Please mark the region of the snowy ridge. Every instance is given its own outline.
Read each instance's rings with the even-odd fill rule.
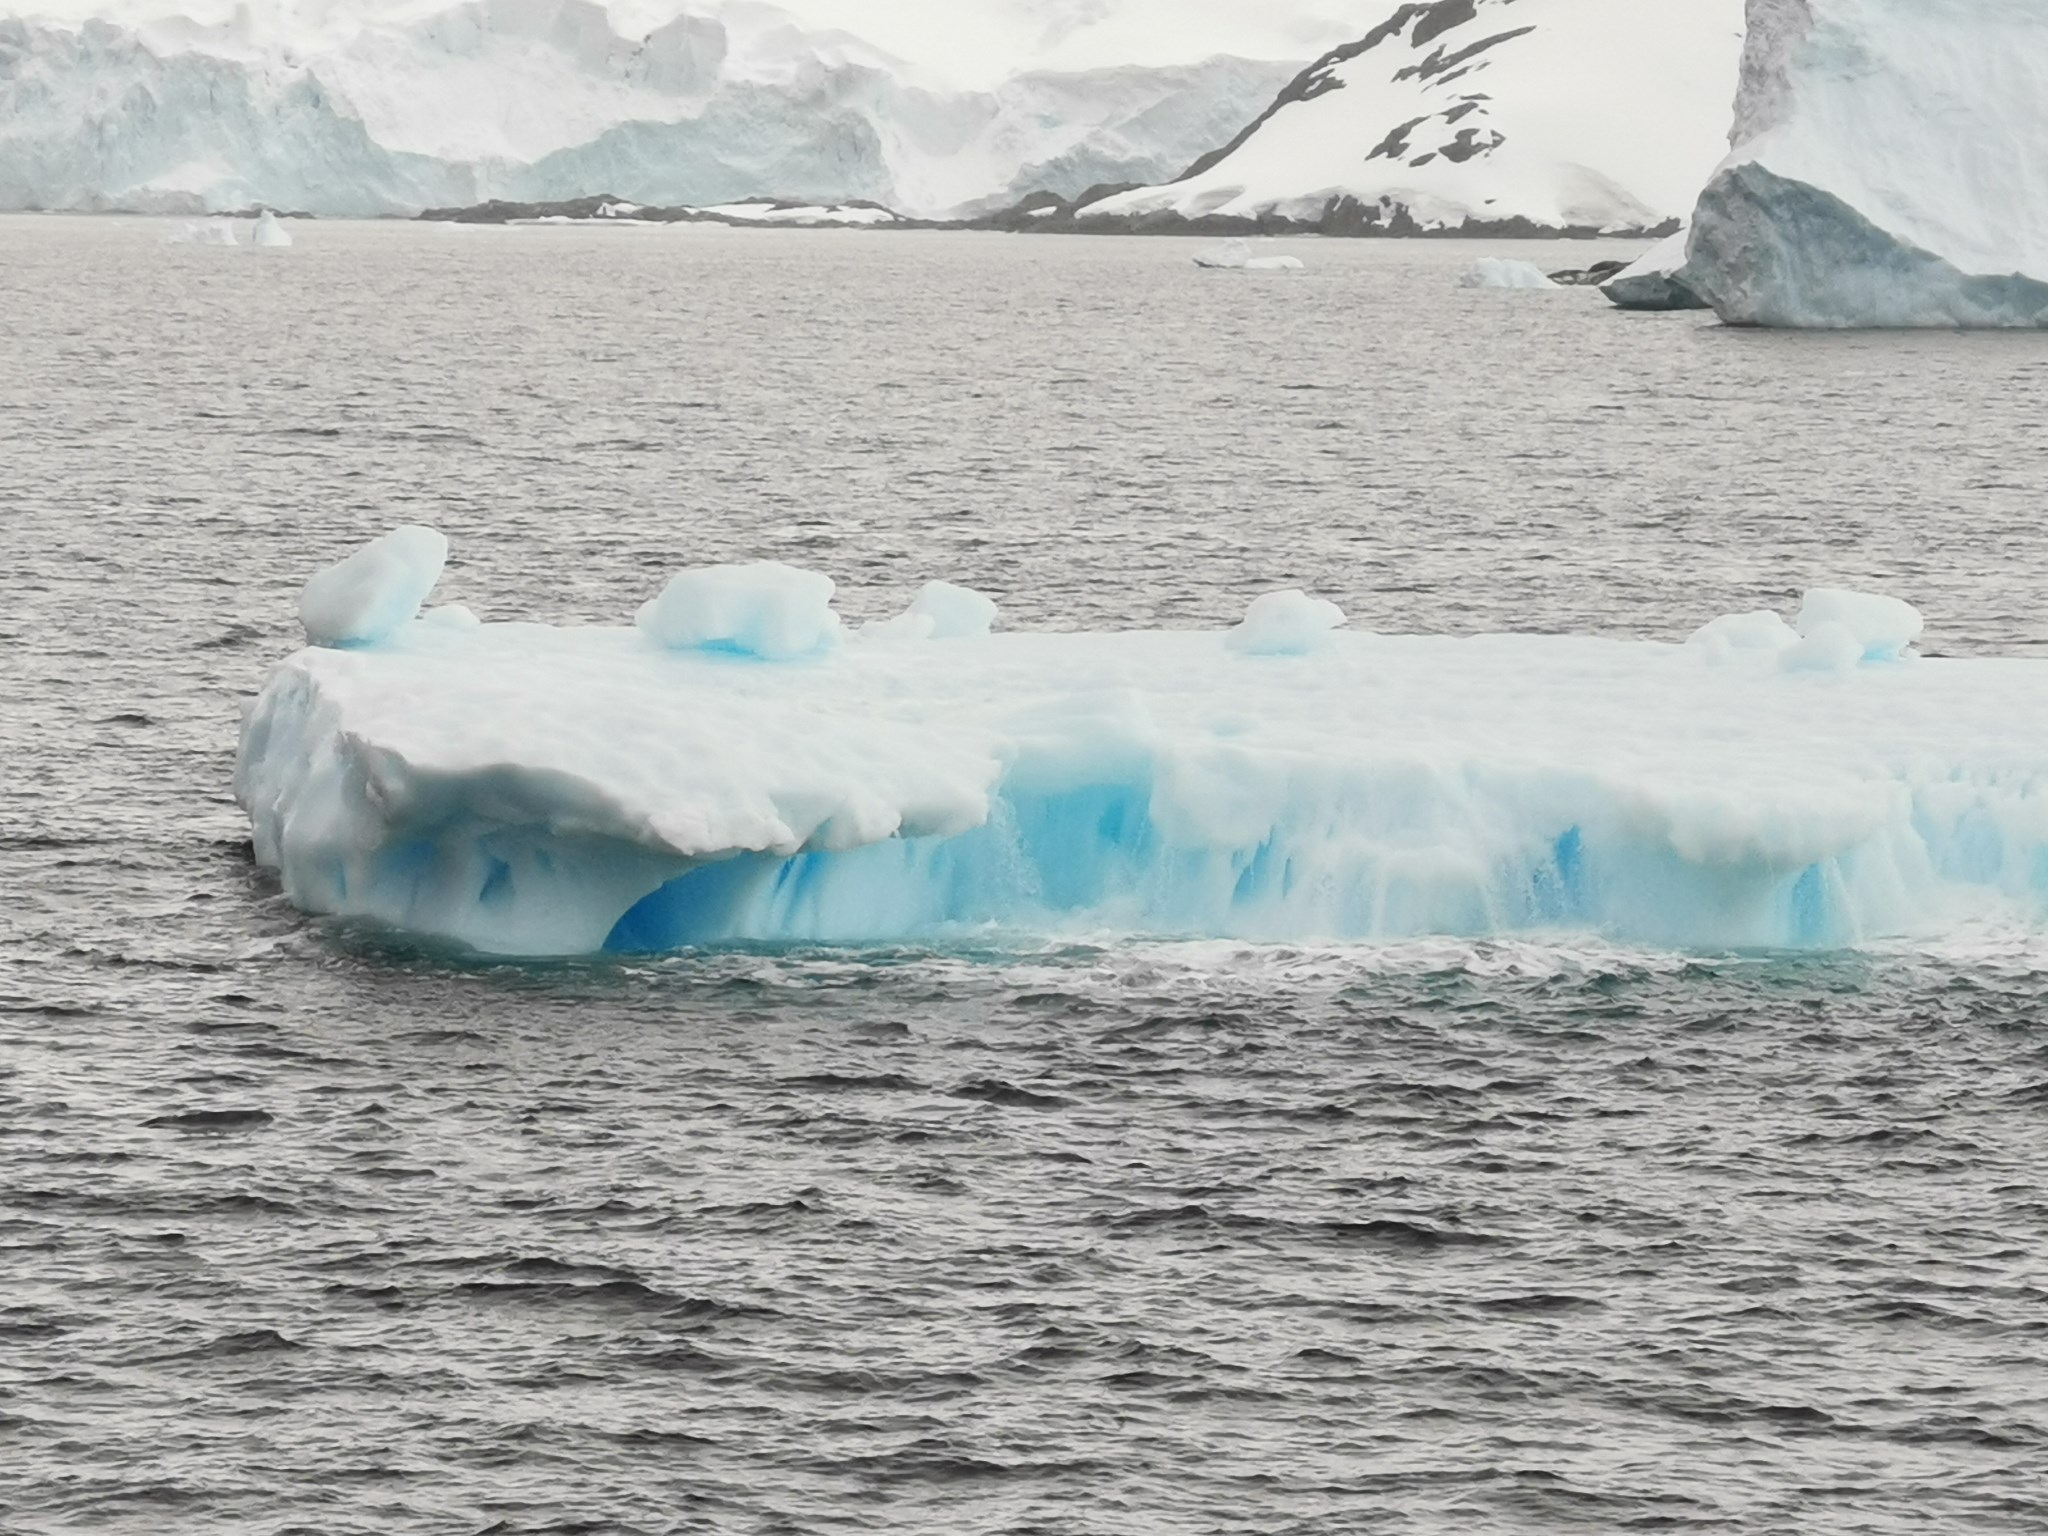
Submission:
[[[1262,597],[1235,632],[990,634],[976,596],[945,588],[906,620],[844,633],[824,578],[771,565],[689,573],[647,606],[637,629],[402,619],[440,553],[416,530],[386,546],[378,581],[327,579],[312,613],[349,648],[301,650],[274,669],[246,724],[236,776],[260,857],[304,910],[350,915],[504,954],[563,954],[750,940],[892,940],[1000,928],[1290,940],[1570,932],[1689,947],[1831,945],[1941,932],[1986,915],[2039,924],[2048,908],[2048,663],[1915,659],[1920,616],[1894,599],[1819,590],[1791,624],[1771,613],[1716,620],[1685,646],[1564,637],[1404,638],[1340,629],[1337,610],[1297,592]]]
[[[1200,158],[1181,178],[1092,202],[1081,216],[1281,218],[1312,224],[1347,219],[1394,228],[1448,229],[1491,224],[1649,231],[1683,214],[1724,147],[1743,28],[1743,0],[1440,0],[1402,5],[1363,38],[1328,54],[1289,84],[1263,115],[1222,151]]]
[[[0,207],[109,208],[196,212],[263,204],[322,213],[368,214],[484,201],[572,199],[604,188],[643,203],[709,205],[764,195],[827,204],[869,199],[925,216],[1046,187],[1070,196],[1103,179],[1148,179],[1169,173],[1253,114],[1292,67],[1225,57],[1190,65],[1019,74],[987,91],[959,91],[845,32],[806,28],[775,7],[738,0],[675,9],[577,0],[444,0],[440,3],[232,8],[196,19],[127,8],[127,22],[0,20]]]
[[[1886,326],[2048,327],[2048,37],[2048,7],[2029,0],[1753,0],[1731,153],[1698,200],[1685,278],[1730,323],[1807,327]]]

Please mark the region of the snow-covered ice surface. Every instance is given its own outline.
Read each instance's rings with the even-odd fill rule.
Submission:
[[[1701,194],[1693,221],[1687,281],[1731,324],[1797,327],[2048,327],[2048,100],[2048,8],[2025,0],[1754,0],[1730,155]]]
[[[1480,257],[1458,275],[1459,286],[1466,288],[1524,290],[1547,290],[1560,288],[1539,266],[1527,261],[1489,257]]]
[[[668,206],[774,196],[819,206],[866,198],[928,216],[1046,188],[1071,197],[1094,184],[1168,177],[1247,122],[1300,65],[1238,58],[1072,70],[1033,69],[1026,55],[1007,79],[966,89],[836,28],[811,26],[756,0],[671,6],[563,0],[214,6],[108,1],[109,20],[0,19],[0,206],[192,213],[260,204],[325,214],[368,215],[505,198],[536,202],[599,194]]]
[[[2048,909],[2048,724],[2048,664],[1913,659],[1921,616],[1897,598],[1822,588],[1809,593],[1794,625],[1753,613],[1711,624],[1684,647],[1524,635],[1445,640],[1342,632],[1338,608],[1296,590],[1260,597],[1230,633],[958,634],[952,646],[903,648],[893,634],[840,636],[826,577],[771,563],[683,572],[631,629],[410,625],[371,650],[307,650],[278,666],[249,719],[236,780],[258,850],[298,905],[502,954],[557,955],[745,941],[901,941],[982,929],[1309,941],[1562,931],[1688,947],[1832,946],[1941,931],[1990,914],[2032,923]]]
[[[1346,202],[1382,225],[1436,229],[1515,222],[1550,228],[1648,230],[1684,213],[1724,149],[1743,27],[1743,0],[1440,0],[1403,6],[1356,42],[1332,51],[1294,80],[1245,132],[1174,180],[1091,202],[1082,215],[1280,216],[1315,223]]]

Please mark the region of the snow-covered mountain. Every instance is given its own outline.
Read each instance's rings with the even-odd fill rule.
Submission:
[[[502,198],[537,201],[606,191],[649,204],[711,204],[764,194],[824,201],[871,199],[926,216],[1047,187],[1070,196],[1099,181],[1160,180],[1233,132],[1295,71],[1293,65],[1219,56],[1201,63],[1016,74],[990,89],[963,90],[844,31],[814,28],[756,0],[702,0],[684,11],[581,0],[473,0],[438,6],[418,0],[281,3],[188,18],[137,10],[81,21],[0,19],[0,207],[215,209],[262,203],[326,213],[368,214]]]
[[[1091,203],[1081,216],[1279,217],[1308,224],[1357,223],[1436,229],[1492,224],[1644,231],[1684,214],[1725,147],[1743,37],[1744,0],[1439,0],[1402,5],[1365,36],[1326,55],[1292,81],[1242,134],[1174,180]]]

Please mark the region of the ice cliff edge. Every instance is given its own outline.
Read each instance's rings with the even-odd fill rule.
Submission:
[[[2048,5],[2038,0],[1748,0],[1749,23],[1730,156],[1713,176],[1695,210],[1686,282],[1730,324],[1805,327],[2048,327]]]

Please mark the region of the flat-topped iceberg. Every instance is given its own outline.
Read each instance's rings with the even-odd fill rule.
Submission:
[[[738,566],[698,580],[696,605],[724,584],[742,614],[792,598],[818,646],[677,645],[647,629],[477,623],[449,608],[382,628],[393,599],[414,604],[427,540],[409,533],[410,554],[349,585],[382,638],[300,651],[276,666],[246,720],[236,777],[259,855],[298,905],[507,955],[567,955],[733,942],[937,939],[983,929],[1315,940],[1560,931],[1690,947],[1835,945],[1939,930],[1987,914],[2035,923],[2048,911],[2048,662],[1915,658],[1920,616],[1896,599],[1817,588],[1790,624],[1769,612],[1716,620],[1684,645],[1566,637],[1404,638],[1345,628],[1335,607],[1299,592],[1263,596],[1226,632],[989,633],[990,608],[962,588],[926,589],[916,633],[826,625],[798,582]]]
[[[2048,327],[2048,7],[2037,0],[1752,0],[1730,156],[1710,181],[1695,210],[1685,281],[1729,323],[1808,328],[1885,326]]]

